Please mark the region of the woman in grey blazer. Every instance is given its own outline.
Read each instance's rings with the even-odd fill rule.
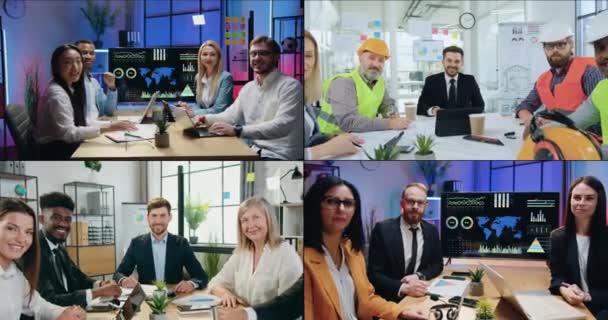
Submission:
[[[184,102],[178,102],[178,106],[186,110],[190,116],[220,113],[233,103],[233,79],[231,74],[222,70],[223,66],[222,51],[218,44],[212,40],[207,40],[200,46],[198,56],[198,72],[195,78],[196,88],[196,104],[191,105]]]

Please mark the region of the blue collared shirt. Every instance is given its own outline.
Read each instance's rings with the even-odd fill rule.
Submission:
[[[156,280],[165,280],[166,251],[168,234],[169,233],[165,234],[163,238],[158,241],[151,233],[150,235],[152,243],[152,250],[154,262],[154,265]]]

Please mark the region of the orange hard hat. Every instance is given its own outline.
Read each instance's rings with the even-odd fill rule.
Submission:
[[[358,49],[356,53],[360,56],[363,52],[367,51],[383,56],[387,59],[390,57],[388,47],[384,41],[380,39],[376,38],[371,38],[364,41]]]

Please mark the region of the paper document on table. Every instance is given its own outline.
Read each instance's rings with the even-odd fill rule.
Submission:
[[[135,124],[138,130],[134,131],[117,131],[106,133],[105,136],[111,140],[118,143],[145,140],[153,139],[156,132],[156,124]]]
[[[534,291],[530,292],[515,293],[515,298],[530,320],[569,320],[586,319],[585,314],[558,297],[552,295],[545,291]]]
[[[201,294],[196,294],[177,299],[172,301],[173,304],[185,306],[196,306],[201,309],[204,304],[210,307],[219,304],[219,299],[215,296],[207,294]]]
[[[461,280],[447,279],[441,278],[434,281],[429,287],[428,292],[434,294],[449,298],[456,296],[462,296],[467,288],[471,280]]]
[[[117,116],[117,120],[120,121],[127,121],[131,122],[136,123],[140,122],[142,117],[140,116]]]

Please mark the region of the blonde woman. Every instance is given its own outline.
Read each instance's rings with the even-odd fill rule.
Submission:
[[[337,136],[327,135],[320,132],[316,120],[316,113],[315,109],[318,109],[319,101],[321,94],[321,85],[319,55],[318,45],[314,37],[309,31],[305,31],[304,43],[305,51],[304,71],[305,87],[305,159],[313,160],[317,159],[330,158],[342,155],[353,154],[358,151],[355,145],[361,145],[363,140],[351,134],[342,134]]]
[[[233,79],[231,74],[223,70],[222,50],[216,42],[212,40],[207,40],[200,46],[198,54],[198,72],[195,78],[196,86],[196,106],[191,106],[182,101],[178,102],[178,106],[186,110],[190,116],[220,113],[233,103]]]
[[[210,293],[219,297],[223,306],[228,310],[235,308],[239,304],[250,306],[257,305],[268,301],[282,294],[294,284],[303,273],[302,261],[293,247],[281,239],[278,230],[279,226],[267,200],[257,196],[246,199],[240,206],[237,214],[238,234],[238,243],[237,247],[220,272],[210,281],[208,286]],[[251,308],[244,308],[248,314],[256,312]]]

